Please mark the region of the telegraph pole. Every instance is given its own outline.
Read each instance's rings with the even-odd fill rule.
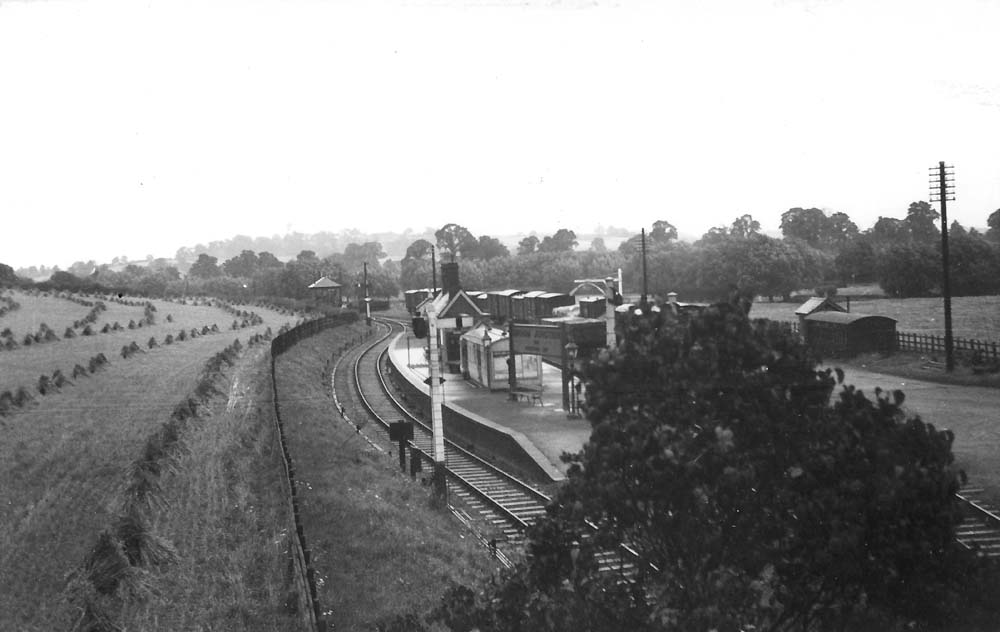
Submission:
[[[435,247],[431,245],[432,269],[432,285],[431,298],[435,297],[437,292],[436,283],[436,266]]]
[[[645,229],[642,227],[641,234],[642,273],[642,293],[640,303],[640,305],[644,311],[647,305],[647,297],[648,293],[647,278],[646,246],[646,240]]]
[[[949,258],[948,228],[947,215],[947,201],[955,201],[954,186],[954,166],[945,166],[945,162],[941,161],[936,168],[930,168],[931,202],[938,201],[940,205],[942,246],[943,283],[942,287],[944,302],[946,371],[950,373],[954,370],[954,350],[953,346]]]

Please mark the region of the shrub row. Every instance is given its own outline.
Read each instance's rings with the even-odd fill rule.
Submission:
[[[69,292],[60,292],[54,295],[58,298],[64,299],[83,306],[90,307],[95,306],[95,302],[80,297]]]
[[[67,378],[60,368],[56,370],[51,375],[43,374],[39,378],[35,387],[39,394],[44,396],[65,386],[73,384],[72,379],[95,373],[109,362],[102,352],[90,359],[88,370],[79,364],[75,365],[71,373],[72,378]],[[35,399],[23,385],[14,391],[7,390],[0,394],[0,417],[8,414],[15,408],[22,408]]]
[[[51,375],[43,375],[38,378],[36,389],[40,395],[46,395],[74,382],[58,368]],[[6,390],[0,396],[0,416],[7,415],[13,407],[20,408],[32,399],[24,387],[20,387],[15,394]],[[212,372],[213,378],[218,376],[219,362],[225,362],[231,365],[231,357],[241,349],[239,338],[234,343],[207,361],[205,371]],[[109,363],[108,358],[103,353],[99,353],[91,358],[86,369],[80,363],[73,367],[72,379],[95,373]],[[180,341],[219,332],[219,326],[214,324],[210,327],[206,325],[200,331],[194,327],[189,333],[183,329],[177,334],[176,340]],[[122,346],[120,354],[122,358],[127,359],[138,353],[146,353],[134,340],[130,343]],[[252,344],[271,339],[271,327],[263,334],[256,334],[250,338]],[[150,349],[159,346],[155,337],[150,337],[147,345]],[[176,339],[168,333],[162,344],[171,345]],[[198,387],[202,389],[208,388],[201,379]],[[51,332],[44,323],[42,327]],[[6,338],[12,343],[13,338]]]
[[[0,295],[0,317],[1,317],[12,311],[19,309],[21,306],[12,296]]]
[[[81,567],[70,576],[69,589],[70,599],[82,613],[76,629],[116,629],[112,622],[125,597],[147,590],[148,569],[176,562],[179,556],[171,542],[155,533],[150,515],[153,509],[161,505],[160,495],[162,491],[161,476],[169,459],[173,458],[188,421],[199,416],[199,406],[205,404],[212,395],[221,391],[214,384],[221,375],[222,366],[232,366],[242,347],[239,339],[205,362],[194,391],[176,405],[169,419],[148,437],[141,454],[130,466],[121,512],[113,524],[101,533],[95,546],[85,558]]]
[[[34,396],[23,386],[18,388],[14,391],[6,390],[0,393],[0,417],[6,416],[13,408],[22,408],[34,400]]]
[[[101,312],[106,311],[106,306],[104,302],[100,301],[96,301],[86,316],[82,319],[73,322],[73,328],[76,329],[87,326],[96,322]]]
[[[137,353],[145,353],[138,345],[134,340],[128,345],[123,345],[121,349],[120,354],[123,359],[126,359]]]
[[[42,323],[37,334],[26,334],[20,346],[29,346],[33,344],[59,340],[59,336],[46,324]],[[192,338],[220,331],[218,325],[214,324],[210,327],[206,325],[200,329],[192,328],[189,332],[181,331],[176,340],[184,340],[188,337]],[[17,349],[19,345],[14,338],[10,329],[6,327],[0,335],[0,351]],[[106,323],[98,332],[102,333],[109,333],[127,329],[117,322],[110,324]],[[131,320],[126,328],[132,330],[143,327],[143,322],[150,322],[146,319],[138,321]],[[83,328],[79,335],[88,336],[96,335],[93,327],[89,324]],[[71,339],[78,335],[73,328],[68,326],[63,335],[63,339]],[[168,335],[165,344],[170,344],[175,340],[174,336]],[[155,339],[150,338],[149,348],[156,346]],[[173,320],[168,316],[168,322]]]

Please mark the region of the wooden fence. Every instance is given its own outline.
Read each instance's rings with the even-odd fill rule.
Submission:
[[[359,316],[354,311],[308,321],[276,337],[271,343],[271,379],[277,436],[281,445],[286,484],[285,491],[291,510],[296,537],[292,540],[292,561],[296,572],[294,577],[299,599],[300,612],[308,629],[312,632],[326,632],[328,628],[318,599],[316,577],[299,512],[298,487],[293,463],[289,451],[283,423],[275,373],[275,358],[300,341],[329,328],[346,325],[357,320]]]
[[[945,341],[944,336],[900,332],[896,332],[896,344],[898,350],[934,353],[945,353]],[[1000,358],[1000,345],[995,342],[988,342],[977,340],[961,338],[953,338],[953,347],[956,353],[965,353],[979,360],[997,362]]]

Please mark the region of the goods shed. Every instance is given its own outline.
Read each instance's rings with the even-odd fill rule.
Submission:
[[[805,329],[805,337],[807,344],[823,357],[848,357],[867,352],[893,352],[896,347],[896,320],[888,317],[835,311],[818,311],[804,317]]]

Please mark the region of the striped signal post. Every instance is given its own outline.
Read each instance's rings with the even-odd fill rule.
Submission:
[[[605,315],[606,325],[606,345],[609,350],[615,347],[617,342],[615,330],[615,296],[621,291],[620,282],[616,285],[614,277],[608,276],[605,281],[606,309]]]
[[[372,324],[370,306],[371,298],[370,300],[369,293],[367,266],[367,262],[363,262],[364,302],[365,306],[366,323],[370,331]]]
[[[930,169],[931,202],[940,202],[943,279],[942,291],[944,300],[945,338],[946,371],[950,373],[954,370],[954,348],[952,326],[948,230],[947,213],[947,201],[955,201],[954,186],[954,166],[945,166],[945,162],[941,161],[938,166]]]
[[[442,386],[443,380],[440,375],[440,354],[438,340],[437,311],[432,301],[427,304],[426,313],[428,324],[429,363],[429,374],[428,383],[430,392],[434,461],[433,482],[435,497],[444,503],[447,499],[447,492],[445,472],[445,453],[443,431],[442,396]]]

